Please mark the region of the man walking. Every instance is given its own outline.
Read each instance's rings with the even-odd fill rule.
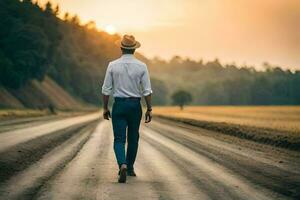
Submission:
[[[149,123],[152,117],[151,98],[152,91],[148,72],[146,64],[145,64],[134,57],[135,49],[141,46],[139,42],[135,40],[134,36],[130,35],[124,35],[123,39],[115,43],[121,48],[122,54],[120,58],[109,63],[102,88],[103,100],[103,115],[104,119],[109,120],[110,114],[108,107],[109,95],[113,94],[114,102],[112,110],[112,121],[114,136],[114,150],[119,168],[119,177],[118,182],[125,183],[127,175],[132,176],[136,176],[134,169],[134,163],[136,158],[139,138],[139,128],[142,115],[142,111],[140,103],[141,97],[145,97],[147,108],[145,115],[145,123]],[[127,129],[127,150],[125,155],[126,131]]]

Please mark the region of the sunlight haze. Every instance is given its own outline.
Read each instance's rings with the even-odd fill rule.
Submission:
[[[211,60],[218,58],[224,63],[230,63],[254,65],[258,68],[266,61],[272,64],[282,66],[283,68],[300,69],[300,1],[296,0],[142,0],[133,0],[129,1],[121,0],[112,0],[108,1],[100,0],[51,0],[55,4],[59,3],[62,15],[66,12],[78,15],[83,23],[93,20],[99,29],[105,30],[112,34],[116,32],[121,34],[128,33],[134,34],[142,44],[140,52],[150,57],[156,56],[167,59],[175,55],[197,59]],[[47,1],[40,0],[40,4]]]

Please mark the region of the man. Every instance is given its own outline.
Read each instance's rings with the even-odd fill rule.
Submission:
[[[135,50],[141,46],[139,42],[135,40],[134,36],[130,35],[124,35],[123,39],[115,43],[121,48],[122,54],[120,58],[109,63],[102,88],[103,100],[103,115],[104,119],[109,120],[110,114],[108,107],[109,95],[112,94],[114,98],[114,102],[112,110],[112,121],[114,136],[114,150],[119,168],[119,177],[118,182],[122,183],[126,183],[126,175],[132,176],[136,176],[134,169],[134,163],[136,158],[139,138],[139,128],[142,115],[142,111],[140,103],[141,97],[145,97],[147,108],[145,115],[145,123],[149,123],[152,117],[151,96],[152,91],[148,72],[146,64],[145,64],[134,57]],[[127,129],[127,151],[125,156],[126,131]]]

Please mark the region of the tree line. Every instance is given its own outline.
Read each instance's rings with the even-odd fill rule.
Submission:
[[[65,13],[63,18],[59,18],[60,11],[59,6],[53,5],[49,2],[42,7],[31,0],[0,0],[0,85],[10,88],[20,88],[32,79],[43,80],[44,76],[49,76],[70,93],[86,102],[98,105],[100,100],[102,82],[108,62],[120,56],[120,50],[113,44],[121,36],[117,35],[110,35],[103,31],[97,29],[94,22],[82,24],[77,16]],[[178,90],[190,93],[191,104],[216,105],[257,105],[262,104],[266,105],[273,104],[300,104],[300,71],[292,72],[288,70],[284,70],[279,67],[265,64],[265,71],[258,71],[249,66],[223,65],[217,60],[208,62],[186,59],[176,56],[168,61],[157,58],[149,59],[137,53],[137,57],[141,59],[148,64],[151,77],[154,94],[153,100],[155,105],[164,105],[173,103],[171,97]]]
[[[0,0],[0,84],[8,88],[16,89],[21,87],[29,81],[33,79],[43,80],[46,75],[52,78],[68,92],[84,101],[92,104],[99,105],[100,100],[102,83],[108,62],[120,56],[120,51],[113,43],[121,37],[118,35],[110,35],[103,31],[97,29],[94,22],[89,22],[82,25],[78,16],[65,13],[63,19],[58,18],[60,11],[59,6],[54,5],[49,2],[42,7],[31,0]],[[165,92],[164,83],[152,77],[152,83],[155,91]],[[164,95],[154,98],[154,103],[160,103],[164,102]],[[136,55],[142,59],[145,59],[141,54]]]
[[[263,70],[259,71],[251,66],[237,66],[236,64],[222,65],[217,59],[206,63],[202,60],[196,61],[176,56],[169,61],[156,58],[148,61],[153,75],[166,83],[170,97],[178,90],[183,90],[190,93],[193,99],[192,104],[197,105],[300,105],[300,71],[283,70],[281,67],[271,65],[267,63],[263,63]],[[173,102],[169,97],[168,104]]]
[[[58,6],[54,6],[49,2],[42,7],[30,0],[2,0],[0,3],[0,62],[1,66],[0,71],[0,84],[10,88],[18,88],[26,84],[29,80],[34,79],[43,80],[46,74],[51,77],[60,85],[70,93],[80,98],[84,101],[95,104],[99,104],[100,88],[101,82],[107,63],[114,58],[118,56],[118,50],[114,47],[113,43],[119,36],[111,36],[103,32],[96,30],[94,23],[90,22],[84,25],[80,25],[79,19],[76,15],[72,16],[66,13],[64,19],[57,18],[60,11]]]
[[[51,61],[52,61],[61,36],[57,28],[58,22],[49,3],[43,11],[38,5],[28,0],[21,2],[17,0],[1,0],[0,5],[0,67],[0,83],[11,88],[17,88],[21,86],[31,79],[43,80],[45,74],[51,66]]]

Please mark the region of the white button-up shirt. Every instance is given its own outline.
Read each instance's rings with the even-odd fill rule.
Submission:
[[[120,58],[109,63],[102,88],[102,93],[105,95],[111,95],[111,94],[115,97],[139,97],[146,96],[152,93],[149,75],[146,64],[140,61],[130,54],[123,54]]]

